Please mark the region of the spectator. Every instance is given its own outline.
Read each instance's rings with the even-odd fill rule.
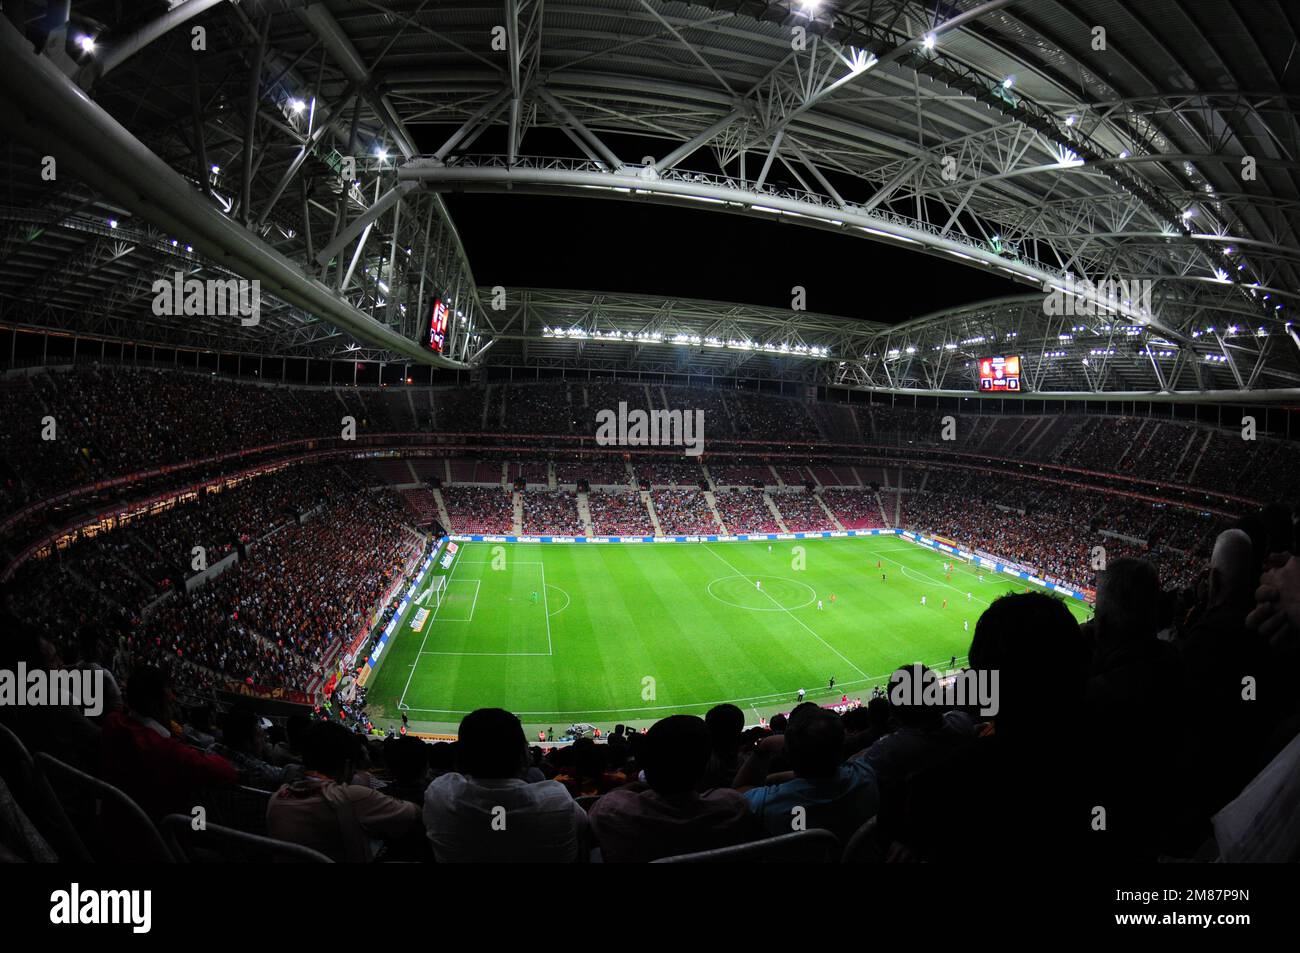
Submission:
[[[996,856],[1011,861],[1036,857],[1086,857],[1091,846],[1094,798],[1090,793],[1089,773],[1080,756],[1086,751],[1081,713],[1088,658],[1086,643],[1073,616],[1061,601],[1041,593],[1008,594],[996,600],[978,620],[969,652],[970,670],[998,687],[998,712],[973,742],[955,747],[937,762],[915,772],[906,783],[904,817],[881,817],[885,829],[900,832],[889,846],[889,859],[956,862],[969,856]]]
[[[875,774],[868,762],[858,755],[846,761],[841,760],[846,735],[839,715],[808,702],[794,710],[784,735],[772,735],[760,742],[736,777],[735,786],[744,792],[750,807],[770,837],[800,829],[795,822],[801,820],[809,828],[828,829],[844,843],[876,812],[879,798]],[[769,776],[768,770],[772,757],[783,750],[792,770],[779,776]]]
[[[419,808],[415,804],[386,795],[365,784],[355,783],[354,770],[361,756],[357,737],[337,723],[315,722],[305,742],[304,759],[305,777],[282,786],[270,800],[267,810],[267,828],[270,836],[314,849],[337,861],[366,862],[374,858],[378,840],[410,841],[419,837]]]
[[[742,794],[722,787],[702,794],[696,793],[713,753],[711,736],[705,722],[696,716],[674,715],[655,723],[639,745],[639,755],[645,776],[645,785],[634,784],[607,793],[592,806],[589,819],[606,862],[645,862],[668,856],[733,845],[757,836],[758,828]]]
[[[743,712],[733,704],[721,704],[709,710],[704,719],[711,738],[712,752],[701,782],[700,790],[730,786],[740,765],[740,748],[744,722]]]
[[[973,724],[967,715],[960,711],[944,712],[940,706],[896,703],[888,694],[884,702],[888,704],[891,730],[869,746],[863,756],[872,767],[883,791],[892,785],[900,785],[908,775],[934,758],[936,754],[973,735]],[[894,677],[926,677],[929,670],[924,666],[917,665],[899,669]]]
[[[1193,696],[1215,714],[1201,726],[1196,742],[1202,763],[1216,762],[1219,767],[1198,786],[1203,805],[1213,809],[1231,799],[1267,761],[1265,747],[1275,718],[1279,716],[1275,699],[1282,686],[1274,682],[1267,643],[1262,635],[1246,627],[1246,618],[1253,607],[1257,576],[1253,571],[1253,555],[1250,537],[1238,528],[1221,533],[1215,543],[1210,566],[1208,604],[1205,612],[1190,626],[1181,645]]]
[[[384,789],[384,793],[422,807],[424,800],[424,794],[429,782],[429,757],[426,743],[410,735],[384,739],[383,748],[384,760],[389,772],[390,782]]]
[[[470,713],[461,721],[457,744],[458,771],[441,775],[430,784],[425,796],[424,817],[427,834],[438,862],[570,862],[586,859],[588,818],[563,785],[555,781],[525,782],[521,776],[528,766],[528,746],[519,718],[501,709],[487,708]]]
[[[301,776],[299,765],[276,766],[268,762],[268,748],[265,731],[258,716],[248,709],[234,708],[224,714],[222,721],[222,739],[215,747],[215,752],[226,758],[236,768],[241,783],[251,787],[272,791]]]
[[[97,770],[101,759],[101,730],[85,713],[85,709],[66,705],[24,705],[0,704],[0,721],[16,733],[30,752],[44,751],[70,764],[93,773]],[[41,671],[51,675],[64,666],[53,643],[41,637],[35,628],[5,613],[0,618],[0,672],[15,673],[24,665],[30,673]]]
[[[183,743],[172,733],[172,701],[166,674],[159,669],[144,667],[134,670],[126,684],[127,711],[109,713],[102,735],[103,777],[131,796],[151,817],[158,819],[169,813],[189,814],[199,792],[208,787],[230,786],[238,783],[238,775],[233,765],[220,755],[203,753]]]
[[[1171,835],[1171,804],[1182,790],[1189,756],[1185,709],[1189,697],[1185,666],[1175,647],[1158,639],[1160,583],[1155,569],[1149,562],[1125,557],[1112,561],[1100,577],[1094,628],[1096,641],[1092,673],[1087,685],[1086,702],[1097,758],[1106,760],[1097,801],[1106,808],[1108,837],[1101,843],[1122,857],[1155,859],[1155,844]]]
[[[306,715],[292,715],[284,722],[285,737],[272,748],[271,755],[272,762],[281,766],[293,763],[301,763],[306,740],[312,726],[311,720]]]

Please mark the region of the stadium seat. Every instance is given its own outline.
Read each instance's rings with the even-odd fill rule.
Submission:
[[[203,791],[198,798],[198,803],[206,808],[208,822],[259,835],[266,835],[266,810],[273,792],[245,786],[223,788],[214,788]]]
[[[86,862],[91,858],[43,775],[37,770],[32,757],[20,739],[7,727],[0,725],[0,774],[18,805],[58,856],[66,860]]]
[[[57,862],[58,858],[54,851],[24,812],[3,778],[0,778],[0,849],[5,850],[7,859],[20,861],[48,863]]]
[[[775,836],[746,844],[657,859],[653,863],[820,863],[832,862],[838,857],[840,848],[838,839],[829,831],[817,829]]]
[[[883,857],[875,840],[875,835],[877,824],[877,817],[873,816],[858,829],[850,838],[845,847],[840,859],[842,863],[876,863],[883,862]]]
[[[35,773],[33,760],[25,745],[9,728],[0,723],[0,780],[4,780],[16,799],[22,804],[27,804],[34,793],[34,781]]]
[[[308,847],[211,823],[202,830],[194,831],[191,817],[173,813],[162,820],[163,830],[176,856],[193,863],[334,863],[330,858]]]
[[[93,860],[101,862],[135,862],[168,863],[176,861],[154,824],[136,802],[118,788],[65,763],[43,751],[34,758],[38,773],[47,780],[58,801],[67,811],[72,824]]]

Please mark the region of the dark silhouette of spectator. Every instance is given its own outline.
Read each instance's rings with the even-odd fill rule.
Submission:
[[[589,818],[606,862],[644,862],[667,856],[729,846],[755,837],[760,830],[741,793],[721,787],[701,794],[696,792],[712,754],[712,740],[706,724],[696,716],[674,715],[653,724],[637,750],[647,780],[609,792],[593,805]]]
[[[457,746],[458,771],[445,773],[431,782],[425,795],[424,818],[427,834],[438,862],[569,862],[586,859],[588,823],[585,811],[573,800],[565,786],[553,780],[528,783],[521,776],[528,766],[528,746],[519,718],[504,710],[492,708],[469,713],[460,724]]]
[[[746,800],[767,834],[773,836],[803,829],[822,828],[832,831],[843,843],[878,810],[878,790],[873,769],[860,755],[842,761],[845,735],[840,715],[807,702],[792,713],[784,735],[772,735],[760,742],[735,778],[735,786],[745,792]],[[783,750],[792,770],[775,776],[768,775],[772,757]]]
[[[1185,666],[1174,645],[1158,640],[1160,585],[1155,568],[1147,561],[1125,557],[1113,561],[1100,575],[1096,608],[1094,661],[1086,692],[1086,705],[1098,762],[1099,802],[1107,811],[1107,837],[1098,843],[1116,856],[1155,859],[1158,844],[1170,839],[1176,812],[1170,808],[1182,794],[1184,774],[1189,764],[1189,737],[1186,709],[1188,696]]]
[[[1215,770],[1198,774],[1202,782],[1188,791],[1204,807],[1215,809],[1231,799],[1267,761],[1266,745],[1274,721],[1280,717],[1275,694],[1283,688],[1275,681],[1266,639],[1246,626],[1246,618],[1255,604],[1254,595],[1258,576],[1254,573],[1252,545],[1249,536],[1239,528],[1220,533],[1211,556],[1207,605],[1202,615],[1187,631],[1181,645],[1194,703],[1212,714],[1200,722],[1196,735],[1197,761],[1216,765]]]
[[[341,725],[333,722],[316,722],[306,738],[304,754],[305,777],[282,786],[268,802],[267,829],[271,836],[315,849],[337,861],[366,862],[375,857],[379,840],[399,842],[414,840],[420,836],[418,805],[391,797],[365,784],[355,783],[354,770],[364,758],[358,738]]]
[[[102,735],[103,777],[130,795],[151,817],[158,818],[170,813],[188,814],[197,802],[196,794],[205,788],[238,784],[237,770],[226,758],[192,749],[172,734],[173,703],[166,674],[161,669],[141,667],[132,672],[126,683],[126,711],[109,713]]]
[[[744,722],[743,712],[733,704],[723,704],[714,707],[707,712],[704,721],[711,737],[712,753],[700,784],[700,790],[730,786],[740,764],[740,748]]]
[[[283,766],[292,763],[301,763],[306,740],[312,726],[311,720],[306,715],[292,715],[286,721],[284,727],[285,736],[283,740],[275,744],[271,751],[271,759],[273,763]]]
[[[67,705],[7,705],[0,705],[0,721],[16,733],[30,752],[44,751],[61,760],[92,773],[98,772],[100,762],[101,730],[81,709]],[[0,671],[16,673],[23,664],[29,673],[40,671],[52,673],[63,667],[58,651],[50,641],[41,637],[35,628],[6,613],[0,620]]]
[[[944,711],[943,706],[910,704],[902,703],[902,695],[897,702],[890,696],[880,700],[889,706],[890,728],[860,754],[873,767],[880,790],[881,817],[895,817],[904,796],[906,779],[914,772],[936,761],[956,746],[969,742],[974,736],[974,723],[966,712],[958,710]],[[897,670],[890,684],[892,689],[896,678],[927,678],[933,676],[925,666],[915,665]],[[887,836],[892,832],[884,831],[882,822],[880,836]]]
[[[1090,807],[1097,803],[1089,794],[1087,765],[1080,760],[1085,747],[1081,713],[1088,660],[1087,647],[1076,621],[1061,600],[1039,593],[1017,593],[998,598],[978,620],[969,653],[969,669],[997,687],[997,712],[972,743],[958,746],[935,763],[916,771],[907,780],[902,817],[881,817],[882,826],[898,834],[889,847],[889,859],[957,862],[963,856],[996,856],[1006,859],[1087,855],[1092,834]]]
[[[214,748],[214,752],[223,756],[235,766],[242,784],[261,789],[272,791],[302,774],[298,765],[275,766],[269,762],[266,736],[259,717],[249,709],[235,708],[225,713],[222,719],[222,739]]]

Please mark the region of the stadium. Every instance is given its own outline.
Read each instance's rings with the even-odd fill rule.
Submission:
[[[1300,558],[1300,333],[1298,14],[1286,4],[1113,0],[243,0],[5,0],[0,22],[0,564],[6,631],[0,638],[0,856],[11,862],[773,862],[957,864],[974,855],[1049,864],[1268,862],[1300,860]]]

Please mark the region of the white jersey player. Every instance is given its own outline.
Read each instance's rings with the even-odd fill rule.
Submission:
[[[761,591],[761,580],[756,580],[756,589],[760,591]]]
[[[822,611],[823,607],[823,602],[820,598],[817,601],[817,609]]]
[[[921,606],[925,606],[927,601],[927,597],[924,595],[922,595],[920,601]]]

